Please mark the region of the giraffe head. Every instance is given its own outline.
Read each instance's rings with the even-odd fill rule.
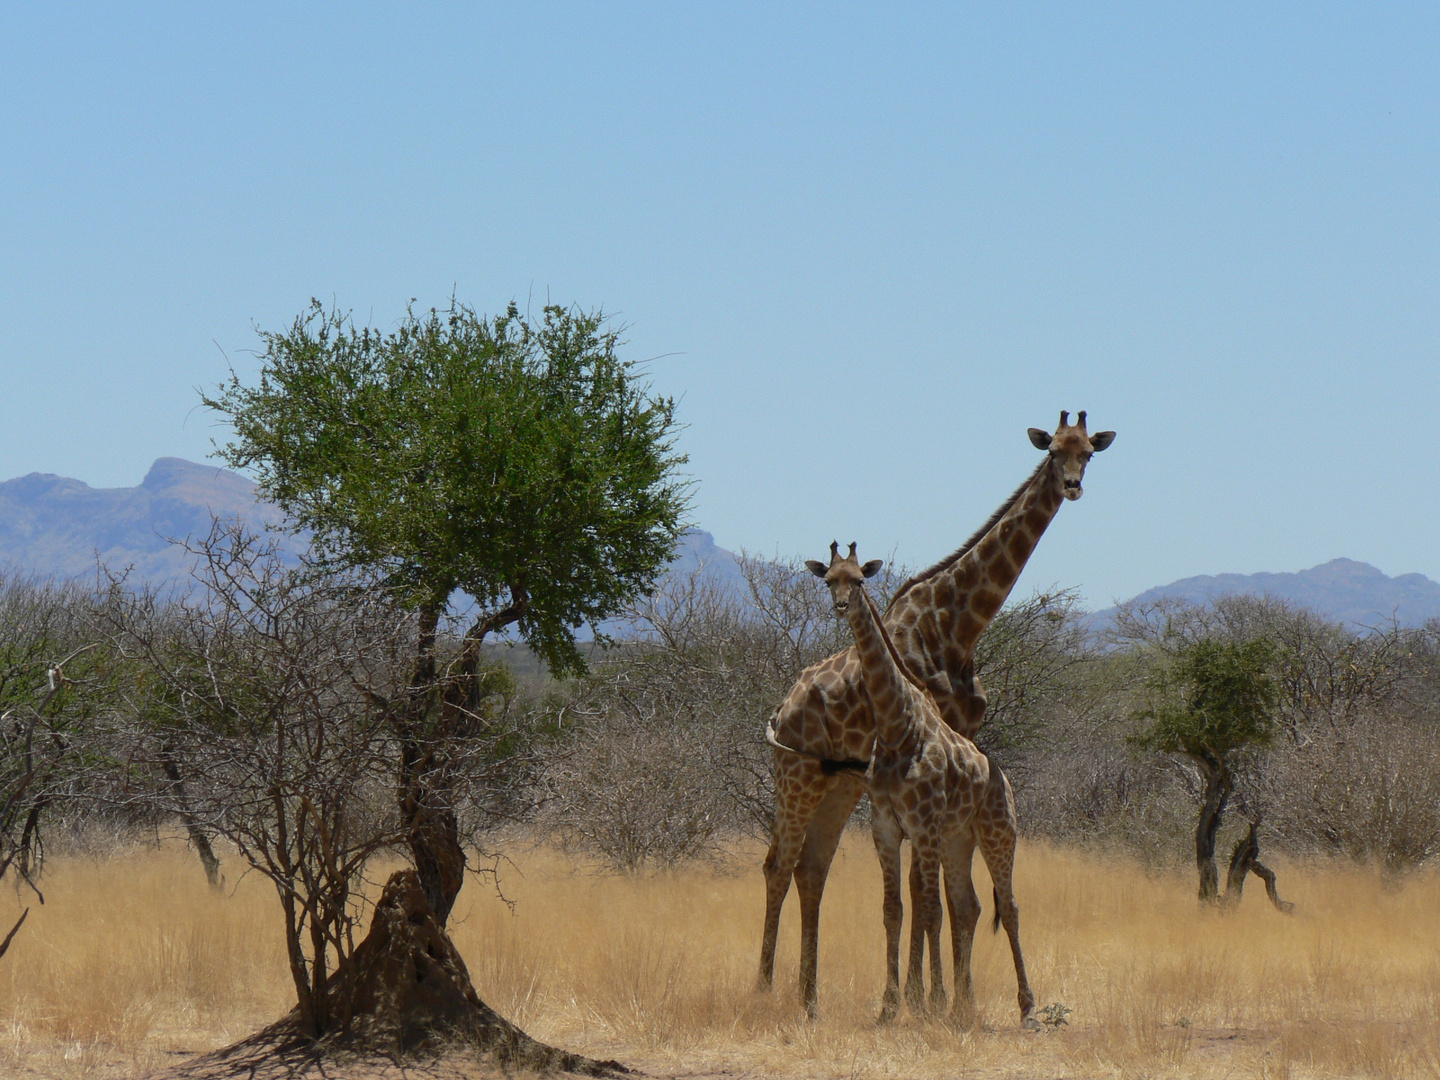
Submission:
[[[839,543],[832,540],[829,566],[817,560],[806,560],[806,566],[818,577],[822,578],[830,589],[835,610],[843,615],[847,612],[852,601],[858,599],[857,590],[863,590],[863,581],[879,572],[883,565],[883,560],[873,560],[862,565],[858,561],[855,542],[850,542],[848,555],[842,558],[839,553]]]
[[[1104,431],[1088,435],[1086,428],[1086,411],[1078,412],[1077,424],[1069,425],[1069,411],[1061,411],[1058,429],[1053,435],[1041,429],[1031,427],[1028,432],[1031,443],[1039,449],[1048,451],[1052,462],[1058,470],[1062,481],[1064,498],[1074,501],[1083,495],[1082,480],[1086,467],[1093,453],[1106,449],[1114,441],[1115,431]]]

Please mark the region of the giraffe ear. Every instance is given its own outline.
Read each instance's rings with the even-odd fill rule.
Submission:
[[[815,576],[823,579],[826,575],[828,571],[828,567],[824,564],[816,560],[806,560],[806,565]]]
[[[1039,428],[1029,428],[1027,433],[1031,442],[1037,449],[1044,450],[1048,450],[1052,440],[1051,434]]]
[[[1110,446],[1114,439],[1116,433],[1113,431],[1104,431],[1093,434],[1089,438],[1094,452],[1099,452]]]
[[[868,579],[878,573],[884,566],[883,560],[875,559],[865,563],[862,568],[862,573],[863,577]]]

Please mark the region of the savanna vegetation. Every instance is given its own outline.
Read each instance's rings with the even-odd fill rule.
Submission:
[[[1429,1075],[1436,1049],[1417,1023],[1440,994],[1432,918],[1440,813],[1436,627],[1351,632],[1277,602],[1249,599],[1125,610],[1099,634],[1064,592],[1015,599],[983,638],[978,662],[994,709],[982,741],[1015,782],[1024,837],[1017,879],[1032,980],[1053,1024],[1037,1043],[1008,1030],[1013,982],[1004,950],[987,940],[975,962],[983,1025],[965,1034],[915,1016],[885,1032],[872,1024],[882,978],[877,873],[863,832],[849,838],[826,909],[824,1017],[811,1027],[784,986],[765,996],[751,986],[762,891],[755,880],[770,797],[763,719],[800,667],[846,642],[805,568],[745,555],[739,587],[703,570],[628,605],[626,637],[567,680],[518,663],[519,677],[482,649],[484,737],[457,766],[471,882],[447,927],[484,1002],[540,1038],[665,1071],[683,1062],[832,1075],[864,1059],[876,1073],[1098,1074]],[[10,579],[2,591],[18,665],[6,734],[36,748],[20,785],[13,754],[6,852],[19,887],[6,926],[31,909],[1,966],[12,1064],[38,1053],[51,1073],[120,1071],[162,1063],[162,1050],[221,1046],[293,1007],[323,974],[353,955],[389,870],[408,859],[387,705],[409,685],[417,630],[414,612],[337,570],[317,579],[280,563],[253,538],[223,527],[197,549],[202,590],[169,600],[122,587],[93,592]],[[1249,863],[1226,877],[1224,857],[1246,857],[1277,877],[1293,916],[1239,894]],[[1221,855],[1220,869],[1196,904],[1195,860],[1202,839]],[[1224,764],[1223,799],[1218,799],[1209,753]],[[437,649],[459,649],[462,636],[439,633]]]
[[[1028,1035],[1014,1023],[1014,977],[1004,935],[977,934],[973,965],[980,1024],[967,1031],[908,1013],[889,1026],[876,1025],[885,972],[878,866],[868,836],[852,830],[839,852],[827,891],[821,948],[822,1014],[809,1022],[794,996],[799,916],[787,910],[777,959],[791,986],[757,994],[754,983],[764,897],[755,880],[764,845],[742,842],[729,850],[730,864],[686,861],[657,872],[618,875],[594,861],[511,837],[499,880],[467,883],[448,924],[481,997],[538,1039],[621,1061],[654,1076],[1002,1078],[1071,1077],[1432,1077],[1436,1063],[1440,877],[1426,869],[1407,876],[1403,889],[1387,889],[1373,864],[1273,860],[1298,913],[1287,918],[1253,897],[1231,912],[1197,904],[1188,850],[1180,871],[1150,869],[1136,859],[1036,841],[1022,842],[1016,867],[1030,977],[1047,1016],[1068,1021]],[[158,847],[92,834],[92,847],[52,860],[45,907],[35,909],[0,967],[0,1074],[28,1077],[127,1078],[239,1040],[292,1006],[294,997],[273,890],[264,879],[245,875],[215,894],[183,840]]]
[[[765,718],[804,667],[850,643],[804,564],[741,555],[738,577],[710,568],[661,579],[687,505],[670,401],[650,395],[601,317],[551,307],[533,324],[514,310],[489,320],[457,304],[381,334],[317,306],[265,342],[260,385],[230,383],[206,401],[235,425],[226,460],[252,469],[311,546],[300,561],[232,522],[188,542],[196,570],[189,588],[160,593],[102,566],[93,589],[6,576],[0,588],[0,880],[13,884],[13,911],[0,911],[0,1051],[52,1074],[135,1071],[168,1050],[208,1051],[262,1028],[241,1058],[209,1059],[217,1073],[269,1053],[299,1073],[319,1047],[397,1051],[461,1043],[503,1065],[615,1073],[616,1064],[556,1050],[526,1034],[671,1071],[680,1061],[805,1074],[1138,1074],[1242,1071],[1421,1075],[1440,1067],[1433,1031],[1409,1021],[1440,1006],[1432,863],[1440,840],[1440,626],[1345,628],[1269,599],[1127,607],[1098,627],[1063,589],[1013,597],[980,640],[975,665],[991,701],[980,745],[1014,782],[1024,840],[1016,878],[1031,971],[1052,1041],[1008,1030],[1009,957],[994,948],[975,961],[984,1025],[961,1033],[917,1015],[884,1030],[874,1027],[881,961],[878,877],[864,837],[851,835],[826,905],[825,1016],[812,1026],[782,987],[768,996],[751,987],[763,902],[757,869],[773,803]],[[1262,877],[1272,903],[1242,901],[1248,875]],[[880,603],[904,575],[892,568],[871,585]],[[611,626],[592,646],[576,631]]]

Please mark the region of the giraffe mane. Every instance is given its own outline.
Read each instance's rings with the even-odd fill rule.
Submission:
[[[952,566],[972,550],[983,538],[1010,510],[1048,465],[1050,460],[1048,456],[1040,462],[1032,473],[990,517],[987,521],[958,548],[939,562],[907,579],[894,593],[885,611],[890,611],[903,596],[915,586],[941,573]]]
[[[869,607],[877,627],[890,655],[905,679],[918,690],[928,695],[930,692],[927,686],[899,652],[895,646],[893,640],[883,624],[881,613],[867,591],[862,589],[861,594]]]

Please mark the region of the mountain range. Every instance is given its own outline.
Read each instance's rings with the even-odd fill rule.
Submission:
[[[74,479],[38,472],[0,483],[0,569],[63,579],[92,577],[99,559],[116,571],[130,566],[133,577],[159,585],[185,583],[193,559],[171,539],[199,538],[208,532],[213,517],[238,518],[257,528],[284,520],[276,506],[256,500],[254,483],[239,473],[168,457],[157,460],[138,487],[96,489]],[[1149,602],[1170,596],[1202,604],[1227,594],[1270,595],[1359,628],[1395,619],[1403,625],[1416,625],[1440,616],[1440,584],[1416,573],[1391,577],[1364,562],[1339,558],[1295,573],[1220,574],[1190,577],[1144,591],[1131,602]],[[683,575],[703,566],[708,574],[733,587],[740,587],[741,577],[733,553],[716,545],[711,533],[693,529],[683,536],[669,572]],[[1109,612],[1096,612],[1094,618],[1101,621]]]
[[[1145,604],[1168,598],[1182,599],[1201,606],[1225,595],[1273,596],[1358,630],[1388,623],[1392,618],[1402,626],[1418,626],[1430,619],[1440,618],[1440,584],[1416,572],[1390,577],[1372,565],[1347,558],[1339,558],[1293,573],[1218,574],[1189,577],[1144,591],[1129,602]],[[1108,611],[1095,613],[1097,621],[1104,618]]]
[[[169,457],[156,460],[138,487],[96,489],[78,480],[47,473],[34,473],[0,483],[0,567],[63,579],[94,577],[98,560],[117,572],[129,567],[135,579],[159,585],[186,582],[194,558],[170,540],[200,539],[208,533],[213,517],[244,520],[254,528],[284,520],[275,506],[256,500],[254,483],[239,473]]]

